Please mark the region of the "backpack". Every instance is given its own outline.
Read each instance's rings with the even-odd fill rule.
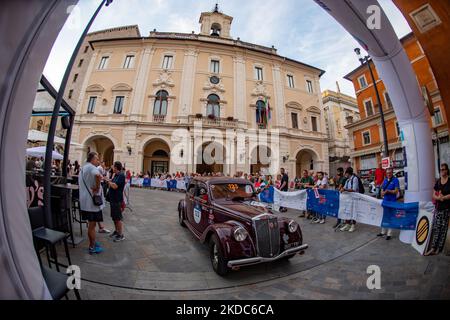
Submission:
[[[360,194],[364,194],[365,193],[365,189],[362,181],[359,176],[356,176],[358,180],[358,191]]]
[[[358,193],[363,194],[365,193],[365,189],[362,181],[359,176],[355,175],[353,175],[357,178],[358,182]],[[353,178],[351,182],[352,184],[352,189],[353,187]]]

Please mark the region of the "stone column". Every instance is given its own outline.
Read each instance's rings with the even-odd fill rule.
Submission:
[[[283,78],[282,78],[280,65],[274,65],[272,69],[273,73],[274,89],[275,106],[277,117],[277,126],[280,128],[281,132],[284,132],[283,128],[286,129],[285,109],[284,104]]]
[[[86,76],[84,77],[82,85],[80,89],[80,93],[78,101],[76,107],[76,113],[75,120],[79,120],[83,110],[83,106],[85,94],[87,88],[89,84],[90,76],[92,74],[98,54],[98,51],[94,51],[90,60],[89,65],[86,72]],[[97,102],[100,103],[100,101]],[[74,137],[71,138],[74,139]]]
[[[140,116],[142,113],[143,106],[147,92],[146,91],[150,69],[151,62],[154,54],[155,50],[150,47],[148,47],[143,50],[141,61],[137,69],[136,82],[135,80],[136,86],[134,92],[133,102],[130,114],[130,121],[138,121]]]
[[[188,115],[192,114],[193,95],[195,83],[195,76],[198,53],[198,50],[190,49],[186,51],[185,50],[182,78],[180,86],[180,102],[178,116],[182,123],[187,123],[188,119],[187,120]]]
[[[234,112],[233,116],[240,121],[247,122],[246,93],[246,68],[245,61],[244,57],[240,56],[236,56],[233,60],[234,60]]]

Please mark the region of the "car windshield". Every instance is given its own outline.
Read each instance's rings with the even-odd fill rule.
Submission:
[[[211,185],[211,192],[214,199],[225,199],[229,200],[238,199],[245,199],[253,197],[254,193],[254,190],[251,184],[224,183],[223,184],[217,184]]]

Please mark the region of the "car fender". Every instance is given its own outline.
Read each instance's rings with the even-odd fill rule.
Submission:
[[[185,200],[183,199],[181,199],[178,204],[178,211],[180,211],[180,209],[183,213],[184,215],[185,213]],[[186,218],[185,216],[184,218]]]
[[[233,236],[233,230],[238,226],[243,226],[239,223],[234,221],[229,221],[224,223],[219,223],[211,225],[205,230],[200,240],[203,243],[207,242],[214,233],[217,236],[220,242],[222,251],[226,259],[236,259],[246,257],[252,257],[256,256],[255,246],[252,239],[250,233],[244,241],[240,242],[236,241]]]
[[[281,239],[284,244],[285,245],[289,243],[297,242],[300,244],[304,243],[303,242],[303,236],[300,224],[297,229],[294,233],[292,233],[288,230],[288,226],[289,222],[293,219],[289,219],[283,217],[278,219]]]

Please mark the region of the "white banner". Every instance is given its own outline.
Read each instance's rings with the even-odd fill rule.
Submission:
[[[369,196],[357,193],[352,193],[353,203],[353,212],[354,220],[360,223],[376,226],[381,226],[383,218],[384,211],[382,205],[382,200],[377,199]],[[342,200],[342,194],[341,197]]]
[[[339,203],[339,207],[338,218],[344,220],[355,220],[355,218],[353,214],[354,211],[353,206],[353,200],[352,193],[346,192],[344,192],[340,194]]]
[[[177,180],[177,183],[176,188],[182,190],[186,190],[186,185],[185,181],[181,180]]]
[[[160,188],[167,188],[167,184],[166,180],[155,179],[151,179],[151,187]]]
[[[274,204],[277,206],[281,206],[298,210],[307,210],[307,194],[306,190],[301,190],[293,192],[282,192],[278,189],[274,189]]]

